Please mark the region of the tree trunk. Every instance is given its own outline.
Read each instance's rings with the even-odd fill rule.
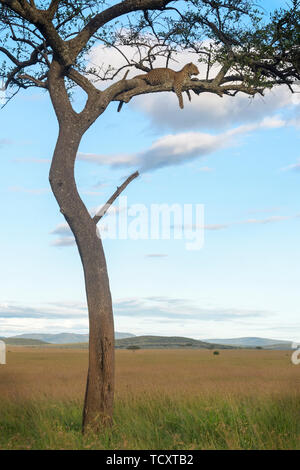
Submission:
[[[52,189],[60,208],[74,235],[80,255],[84,272],[89,318],[89,365],[83,413],[83,432],[90,430],[98,432],[112,422],[114,386],[114,330],[112,304],[106,262],[101,240],[96,232],[96,225],[88,212],[77,191],[74,175],[74,167],[76,155],[81,138],[81,133],[76,124],[69,121],[64,125],[60,124],[60,131],[53,158],[49,178]]]

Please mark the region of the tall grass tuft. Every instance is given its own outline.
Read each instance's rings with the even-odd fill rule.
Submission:
[[[198,397],[187,399],[183,397],[175,399],[166,395],[152,395],[141,397],[128,396],[124,399],[116,399],[114,426],[98,435],[83,436],[81,432],[81,412],[82,404],[77,401],[70,402],[42,400],[38,401],[14,402],[3,401],[0,405],[0,449],[170,449],[174,450],[211,449],[300,449],[300,400],[292,396],[257,399],[251,398],[235,399]]]

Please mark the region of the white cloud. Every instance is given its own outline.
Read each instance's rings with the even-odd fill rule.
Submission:
[[[186,299],[180,299],[165,297],[147,297],[149,298],[127,299],[121,299],[115,302],[114,306],[115,312],[117,316],[131,316],[169,319],[175,322],[181,320],[187,321],[191,320],[206,321],[214,321],[214,322],[248,318],[266,317],[271,315],[266,311],[245,309],[233,308],[200,307],[195,303]]]
[[[177,131],[200,129],[224,129],[237,124],[253,122],[257,122],[287,107],[300,104],[300,97],[297,95],[292,95],[288,89],[283,87],[278,88],[271,91],[266,91],[264,98],[257,96],[253,98],[243,94],[239,94],[234,97],[223,96],[223,99],[211,93],[204,93],[197,96],[192,94],[192,102],[185,101],[185,109],[179,110],[175,94],[169,93],[151,94],[139,96],[133,99],[128,106],[137,111],[142,113],[149,118],[149,127],[159,132],[167,130]]]
[[[249,219],[241,222],[239,223],[246,224],[266,224],[274,222],[278,222],[295,218],[295,216],[270,216],[270,217],[263,219]]]
[[[207,224],[203,226],[197,226],[199,229],[204,228],[204,230],[216,231],[226,229],[236,225],[259,224],[263,225],[273,223],[290,220],[298,218],[299,214],[294,215],[286,216],[271,216],[261,219],[255,219],[253,218],[244,220],[220,224]],[[196,225],[190,226],[185,225],[185,228],[191,228],[194,230],[196,229]]]
[[[299,330],[299,325],[294,325],[290,322],[282,326],[282,321],[275,312],[257,309],[241,308],[237,305],[232,307],[222,307],[205,301],[163,296],[148,296],[150,297],[117,299],[114,303],[115,321],[117,331],[128,331],[135,334],[176,335],[197,338],[247,336],[275,336],[286,340],[288,335],[293,339],[294,332]],[[9,301],[0,303],[1,336],[12,336],[25,333],[58,333],[65,332],[88,333],[88,315],[86,302],[78,302],[74,301],[23,304],[25,303]]]
[[[51,235],[58,235],[58,239],[57,237],[52,243],[51,241],[51,246],[60,247],[71,246],[75,245],[75,239],[68,224],[66,223],[62,223],[58,225],[57,225],[55,229],[50,232]]]
[[[208,224],[204,226],[205,231],[206,230],[210,230],[215,231],[225,229],[229,227],[229,224]]]
[[[75,245],[75,240],[73,236],[64,236],[66,237],[61,237],[56,239],[56,240],[51,243],[52,246],[60,247],[71,246]]]
[[[146,254],[145,257],[150,258],[164,258],[169,256],[167,254],[159,253],[152,253],[150,254]]]
[[[8,319],[17,318],[34,318],[36,319],[41,318],[55,319],[60,317],[69,318],[76,318],[81,317],[87,313],[86,305],[81,303],[51,303],[27,305],[22,304],[19,302],[7,302],[0,305],[0,315],[1,319],[8,318]]]
[[[270,129],[283,127],[284,126],[286,125],[286,121],[285,121],[278,116],[274,116],[272,117],[266,117],[262,120],[261,125],[262,128],[270,128]]]
[[[66,223],[62,223],[58,225],[57,226],[57,227],[52,231],[49,233],[56,235],[64,235],[68,236],[72,233],[71,232],[69,225]]]
[[[114,154],[110,155],[100,154],[86,154],[80,153],[78,156],[79,159],[100,164],[108,165],[115,168],[124,167],[138,167],[141,172],[148,171],[153,169],[171,165],[176,165],[194,158],[210,154],[225,146],[232,137],[228,134],[223,134],[216,136],[209,134],[193,132],[195,133],[186,133],[174,135],[168,135],[158,139],[147,149],[135,154]]]
[[[205,156],[213,153],[223,148],[236,145],[237,143],[236,137],[245,135],[258,129],[282,127],[287,123],[278,117],[266,118],[259,122],[250,124],[245,124],[227,131],[219,134],[215,134],[200,132],[190,132],[175,134],[169,134],[155,140],[149,148],[134,154],[89,154],[79,153],[78,158],[85,161],[108,165],[113,168],[124,167],[133,167],[138,168],[140,172],[144,172],[158,168],[184,163],[190,160]]]
[[[292,170],[296,171],[300,171],[300,159],[298,159],[298,161],[296,163],[288,165],[288,166],[281,168],[281,171],[288,171]]]
[[[201,339],[206,338],[252,336],[276,337],[283,339],[298,339],[294,336],[297,329],[292,329],[297,326],[285,318],[285,332],[282,331],[282,319],[276,312],[252,308],[252,309],[237,306],[217,306],[214,301],[206,303],[205,299],[197,300],[158,296],[140,298],[126,298],[117,300],[114,305],[116,327],[118,331],[126,330],[139,335],[151,334],[168,336],[175,335]]]

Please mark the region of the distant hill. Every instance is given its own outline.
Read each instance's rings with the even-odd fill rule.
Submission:
[[[29,333],[27,334],[23,334],[12,337],[6,338],[7,340],[20,339],[31,339],[40,341],[44,343],[58,344],[81,343],[87,343],[89,339],[88,334],[77,334],[69,333],[49,334]],[[116,332],[115,335],[116,338],[124,338],[133,337],[134,335],[127,333],[122,333]]]
[[[129,337],[116,339],[115,346],[118,349],[125,349],[131,346],[137,346],[142,349],[174,349],[178,348],[195,349],[232,349],[234,346],[215,344],[184,337],[172,337],[156,336],[136,336],[132,335]],[[30,334],[20,335],[16,337],[2,338],[7,344],[14,345],[27,346],[56,347],[80,349],[88,349],[88,335],[75,335],[66,333],[62,333],[57,335],[37,334]],[[47,338],[48,342],[36,338]],[[34,338],[28,338],[28,336],[34,336]],[[120,333],[123,335],[127,335],[127,333]]]
[[[1,337],[0,340],[4,341],[7,345],[16,346],[41,346],[49,344],[47,342],[35,339],[31,339],[15,337],[8,337],[10,338]]]
[[[240,337],[242,338],[210,339],[205,339],[206,342],[211,343],[217,343],[227,345],[231,345],[246,348],[250,348],[261,347],[265,349],[291,349],[291,341],[278,340],[274,339],[263,338],[255,337]]]
[[[116,340],[116,348],[121,349],[125,349],[130,346],[137,346],[143,349],[171,349],[175,348],[204,349],[232,349],[232,346],[209,343],[189,338],[183,337],[177,337],[173,336],[169,337],[159,336],[135,336],[135,337],[120,339]]]
[[[130,333],[115,332],[115,339],[121,339],[126,338],[135,337],[135,335]]]
[[[263,349],[270,350],[291,350],[292,348],[292,342],[281,342],[279,343],[271,344],[264,347],[263,348]]]
[[[125,349],[131,346],[137,346],[142,349],[173,349],[177,348],[196,349],[221,349],[244,348],[261,348],[269,350],[291,350],[291,341],[286,341],[273,339],[253,337],[230,338],[197,340],[185,337],[168,336],[136,336],[130,333],[123,333],[115,332],[116,339],[115,343],[116,349]],[[88,335],[68,333],[52,334],[27,333],[13,337],[1,338],[6,344],[18,346],[35,346],[54,347],[57,345],[75,348],[88,348]]]

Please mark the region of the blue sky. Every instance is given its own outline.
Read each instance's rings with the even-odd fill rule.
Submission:
[[[123,107],[121,113],[116,112],[117,104],[113,103],[88,132],[81,143],[76,169],[76,175],[79,191],[89,210],[93,211],[104,203],[124,178],[137,169],[142,170],[141,176],[130,184],[124,193],[129,209],[138,203],[150,210],[151,204],[202,204],[204,208],[204,246],[199,250],[187,250],[185,240],[104,240],[114,306],[116,330],[137,334],[178,335],[196,338],[258,336],[295,340],[300,340],[299,299],[299,237],[300,215],[299,192],[300,164],[299,139],[300,133],[299,94],[292,95],[287,88],[282,87],[254,100],[242,95],[234,98],[205,95],[193,96],[191,104],[184,96],[185,110],[179,110],[176,96],[172,93],[139,97]],[[0,234],[0,337],[30,332],[88,332],[88,326],[82,270],[77,250],[66,228],[48,183],[49,166],[57,135],[57,123],[47,94],[37,90],[21,93],[1,111],[0,148],[1,169],[0,180],[2,227]],[[102,61],[104,51],[100,48],[93,50],[93,61]],[[82,97],[77,95],[78,106],[82,105]],[[111,62],[119,61],[110,53]],[[276,6],[285,2],[271,2]]]

